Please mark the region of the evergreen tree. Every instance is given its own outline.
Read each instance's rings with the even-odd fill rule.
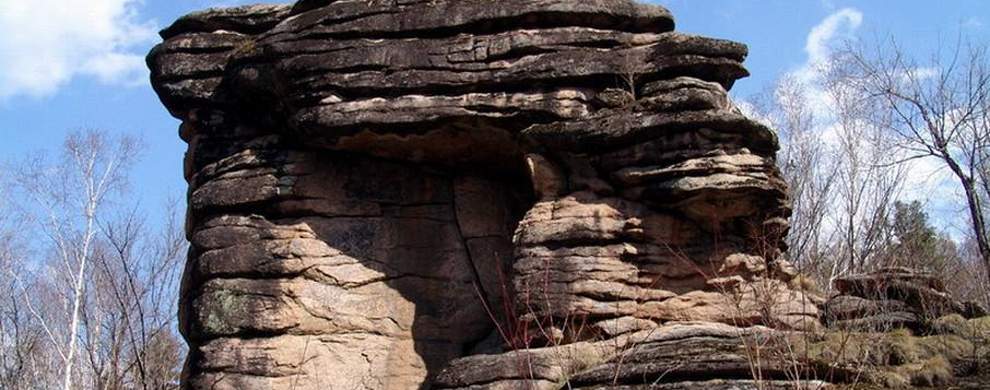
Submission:
[[[944,273],[958,261],[959,254],[955,244],[952,240],[938,233],[930,223],[928,216],[924,211],[920,202],[914,201],[908,203],[897,201],[894,205],[894,212],[890,221],[888,231],[890,235],[889,243],[886,250],[884,265],[891,266],[903,266],[920,269],[924,269],[939,273]]]

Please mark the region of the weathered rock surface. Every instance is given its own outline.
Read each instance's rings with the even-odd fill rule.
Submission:
[[[878,331],[887,331],[898,328],[907,328],[915,331],[926,332],[932,329],[931,322],[947,315],[957,314],[967,319],[981,317],[987,315],[986,309],[974,302],[961,302],[954,299],[946,290],[942,280],[932,274],[905,268],[886,268],[863,274],[850,275],[838,278],[833,282],[838,294],[825,303],[824,321],[831,327]]]
[[[304,0],[292,5],[213,9],[185,16],[161,33],[165,40],[147,56],[154,88],[171,114],[182,121],[179,134],[189,145],[184,167],[189,189],[188,237],[191,243],[180,307],[182,331],[191,346],[183,384],[190,389],[305,389],[368,390],[557,388],[566,377],[582,388],[639,389],[664,375],[665,364],[692,354],[708,359],[675,369],[657,388],[750,388],[756,385],[740,351],[738,336],[760,326],[785,330],[817,327],[818,310],[811,299],[788,287],[789,267],[778,258],[789,215],[785,186],[775,165],[776,138],[772,130],[740,114],[726,92],[746,71],[742,64],[748,50],[742,44],[678,33],[667,9],[620,0]],[[618,357],[633,363],[617,377],[605,375]],[[705,325],[673,326],[676,321],[705,321]],[[515,370],[524,357],[527,371]]]
[[[523,382],[535,389],[558,389],[562,388],[622,390],[629,389],[748,389],[769,388],[792,389],[827,388],[826,382],[794,378],[790,370],[799,369],[814,372],[815,367],[782,364],[782,358],[775,349],[774,340],[786,338],[786,334],[763,327],[738,327],[717,323],[691,322],[673,322],[612,339],[594,342],[583,342],[510,352],[502,355],[488,355],[470,356],[453,361],[436,377],[435,386],[439,389],[515,389]],[[758,346],[765,356],[759,363],[750,356]]]

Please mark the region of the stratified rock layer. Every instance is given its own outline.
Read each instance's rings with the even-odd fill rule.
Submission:
[[[834,284],[838,294],[825,303],[824,319],[827,325],[834,328],[884,332],[899,328],[906,328],[921,333],[926,333],[933,330],[932,322],[942,317],[955,314],[967,319],[982,317],[987,315],[986,309],[975,302],[961,302],[955,299],[947,292],[943,281],[933,274],[905,268],[883,268],[868,273],[843,276],[835,279]]]
[[[253,6],[209,10],[185,16],[161,33],[165,40],[148,55],[153,86],[171,114],[183,121],[179,133],[189,145],[184,168],[189,187],[188,235],[191,243],[180,307],[182,331],[191,346],[183,383],[189,389],[366,389],[371,390],[556,388],[565,374],[581,387],[641,388],[645,377],[661,388],[753,388],[736,336],[758,328],[799,329],[817,326],[817,309],[802,293],[788,288],[789,266],[776,259],[787,224],[786,189],[775,166],[776,137],[770,129],[743,116],[726,95],[736,79],[746,76],[742,44],[673,32],[673,19],[665,8],[619,0],[305,0],[290,6]],[[529,365],[529,372],[498,370],[518,363],[521,350],[539,347],[548,355],[567,350],[578,355],[573,365]],[[700,354],[723,350],[699,365],[662,376],[663,360],[683,359],[679,348]],[[632,364],[628,374],[605,375],[618,356]],[[626,352],[599,348],[619,339],[635,341]],[[659,329],[685,335],[676,342],[647,335]],[[695,332],[668,328],[679,321],[702,321]]]

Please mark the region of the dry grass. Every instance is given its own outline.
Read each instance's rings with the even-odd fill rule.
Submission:
[[[882,388],[883,389],[905,389],[915,386],[930,387],[948,385],[953,378],[952,367],[948,361],[941,356],[921,361],[897,366],[871,374],[869,383],[858,386],[850,386],[845,388],[862,390]]]
[[[990,345],[987,340],[990,336],[990,317],[968,320],[957,316],[937,320],[937,327],[941,333],[929,336],[917,336],[902,328],[884,333],[841,331],[829,331],[812,338],[795,337],[791,342],[799,350],[806,350],[809,363],[859,372],[862,382],[890,389],[898,389],[913,386],[944,386],[952,381],[954,375],[972,373],[979,369],[978,362],[986,359]]]
[[[906,364],[898,367],[897,371],[908,378],[910,383],[915,386],[938,386],[948,384],[953,377],[952,370],[952,366],[943,356],[938,356],[915,363]]]
[[[918,350],[915,338],[907,330],[896,330],[891,332],[882,334],[841,331],[829,331],[810,339],[810,342],[795,338],[792,343],[798,345],[798,349],[807,351],[807,355],[812,362],[818,362],[833,366],[866,367],[896,365],[917,360]]]

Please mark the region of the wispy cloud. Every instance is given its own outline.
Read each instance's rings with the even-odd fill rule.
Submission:
[[[809,82],[817,72],[817,68],[828,60],[832,46],[842,39],[851,37],[861,25],[863,20],[863,14],[858,10],[851,8],[844,8],[831,14],[818,24],[812,28],[807,37],[805,48],[807,59],[804,65],[795,72],[799,80]]]
[[[966,29],[976,29],[978,30],[984,28],[984,23],[977,17],[973,16],[963,22],[962,23],[962,27]]]
[[[830,14],[810,30],[807,36],[804,50],[806,55],[805,62],[785,76],[797,82],[803,98],[808,100],[811,109],[816,117],[827,120],[834,117],[832,110],[837,105],[824,89],[822,79],[822,71],[827,64],[834,48],[841,40],[853,37],[863,21],[863,13],[853,8],[844,8]],[[837,126],[826,126],[826,131],[821,138],[827,141],[834,140],[836,136],[832,131]]]
[[[144,48],[140,46],[156,39],[157,23],[151,20],[141,20],[135,8],[141,0],[0,0],[0,101],[20,96],[43,97],[56,93],[59,88],[78,76],[92,77],[104,84],[130,86],[144,83],[147,72],[143,64]]]

